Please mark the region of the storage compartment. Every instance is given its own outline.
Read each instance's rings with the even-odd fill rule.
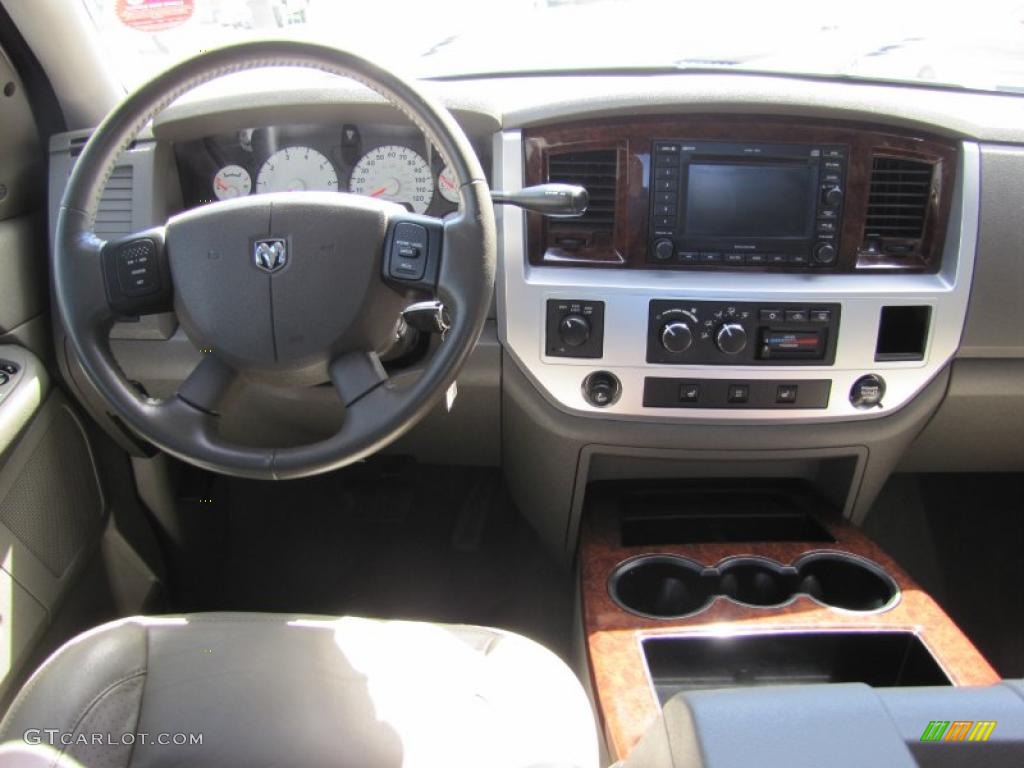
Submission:
[[[724,561],[715,567],[706,567],[686,558],[669,555],[644,555],[625,561],[616,568],[609,581],[609,592],[618,605],[631,612],[652,618],[678,618],[704,610],[715,597],[722,597],[747,605],[758,607],[780,606],[803,594],[828,607],[861,612],[885,610],[893,605],[899,593],[896,583],[877,565],[865,559],[843,552],[821,552],[807,555],[790,565],[759,557],[737,557]]]
[[[927,306],[883,306],[881,312],[875,357],[875,361],[912,361],[923,360],[929,331],[931,308]]]
[[[804,482],[783,480],[747,482],[737,480],[726,483],[706,481],[622,490],[619,497],[621,511],[621,542],[623,546],[645,546],[718,542],[773,542],[788,541],[833,542],[834,538],[816,517],[838,515],[835,506]]]
[[[950,681],[926,647],[912,632],[900,631],[861,632],[838,631],[834,632],[774,633],[727,636],[702,636],[646,638],[642,642],[647,667],[659,700],[663,704],[674,695],[683,690],[790,684],[862,682],[875,687],[951,685]]]

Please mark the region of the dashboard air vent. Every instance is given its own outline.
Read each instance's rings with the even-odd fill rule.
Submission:
[[[96,234],[104,238],[114,238],[132,233],[133,181],[133,165],[122,165],[115,169],[106,186],[100,202],[95,225]]]
[[[877,156],[873,158],[865,233],[867,238],[889,238],[918,239],[922,237],[932,188],[933,166],[929,163],[902,158]]]
[[[617,176],[617,151],[613,148],[597,150],[575,151],[550,155],[548,163],[548,181],[553,182],[579,185],[586,188],[589,194],[589,204],[586,213],[579,217],[558,220],[558,229],[577,227],[594,231],[605,230],[609,237],[614,226]]]

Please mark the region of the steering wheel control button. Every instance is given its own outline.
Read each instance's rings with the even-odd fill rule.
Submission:
[[[401,222],[395,226],[389,259],[389,273],[392,277],[402,280],[418,281],[424,277],[426,266],[425,259],[421,257],[426,251],[428,243],[428,236],[427,229],[420,224],[409,222]]]
[[[6,385],[10,380],[9,375],[3,372],[0,372],[0,386]]]
[[[589,375],[583,382],[583,395],[591,405],[601,408],[606,407],[617,401],[621,393],[621,386],[617,377],[608,372],[600,371]]]
[[[784,405],[796,404],[798,396],[798,385],[794,384],[781,384],[777,386],[776,395],[776,403]]]
[[[598,359],[603,357],[604,302],[579,299],[548,299],[546,306],[546,339],[545,348],[547,356]]]
[[[860,409],[868,409],[880,406],[885,393],[885,383],[881,376],[873,374],[868,374],[857,379],[852,386],[850,394],[850,401],[853,406]]]
[[[0,360],[0,372],[1,372],[9,376],[13,376],[18,373],[19,369],[18,365],[12,362],[5,360]]]
[[[129,297],[137,297],[151,294],[160,290],[160,276],[156,258],[156,245],[149,239],[140,239],[125,244],[118,247],[115,254],[117,278],[122,293]]]

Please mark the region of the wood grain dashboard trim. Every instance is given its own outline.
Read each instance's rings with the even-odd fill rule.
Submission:
[[[613,759],[624,759],[659,715],[659,706],[648,677],[640,641],[649,636],[697,634],[722,631],[902,630],[916,633],[955,685],[986,685],[998,682],[1001,678],[945,612],[899,565],[859,530],[840,520],[822,521],[836,539],[835,543],[815,544],[796,542],[735,544],[721,543],[649,547],[626,547],[620,546],[617,517],[611,510],[594,510],[583,525],[580,558],[582,612],[591,679],[606,740]],[[861,614],[827,608],[803,595],[779,607],[752,607],[719,597],[700,613],[680,619],[662,620],[645,618],[623,610],[608,594],[608,577],[623,560],[649,553],[680,555],[708,566],[737,555],[762,557],[788,564],[807,554],[822,549],[845,552],[865,558],[882,567],[900,588],[900,599],[890,608],[881,612]]]
[[[530,265],[671,269],[679,267],[647,262],[650,197],[647,177],[652,139],[679,139],[847,145],[849,150],[845,199],[838,256],[835,268],[820,271],[843,272],[885,270],[934,273],[939,269],[944,235],[949,218],[958,148],[955,142],[935,136],[874,125],[762,116],[712,116],[618,118],[583,121],[524,130],[525,178],[526,185],[547,182],[549,158],[560,153],[599,149],[616,150],[618,183],[614,229],[610,242],[589,246],[572,253],[548,246],[552,222],[537,214],[527,214],[527,255]],[[864,236],[872,158],[877,155],[923,161],[936,166],[921,246],[923,258],[919,263],[901,263],[888,257],[869,264],[859,252]],[[776,267],[743,267],[744,271],[781,271]],[[691,266],[687,269],[721,270],[721,266]]]

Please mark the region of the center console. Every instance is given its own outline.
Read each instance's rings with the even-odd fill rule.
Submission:
[[[590,191],[590,208],[581,218],[548,218],[507,207],[500,212],[499,333],[506,350],[535,386],[562,410],[584,417],[662,422],[820,422],[877,418],[906,405],[953,358],[963,331],[977,239],[979,165],[977,145],[888,127],[807,119],[684,115],[608,119],[507,131],[495,140],[496,184],[507,189],[548,181],[580,184]]]
[[[903,569],[857,529],[844,522],[828,498],[811,483],[770,479],[742,481],[705,479],[684,481],[604,481],[588,487],[580,549],[583,627],[595,697],[612,758],[626,760],[674,697],[709,690],[747,695],[764,686],[774,686],[769,696],[780,697],[780,685],[814,684],[816,695],[826,699],[836,684],[857,683],[884,690],[988,685],[1000,681],[996,672],[931,597],[920,588]]]

